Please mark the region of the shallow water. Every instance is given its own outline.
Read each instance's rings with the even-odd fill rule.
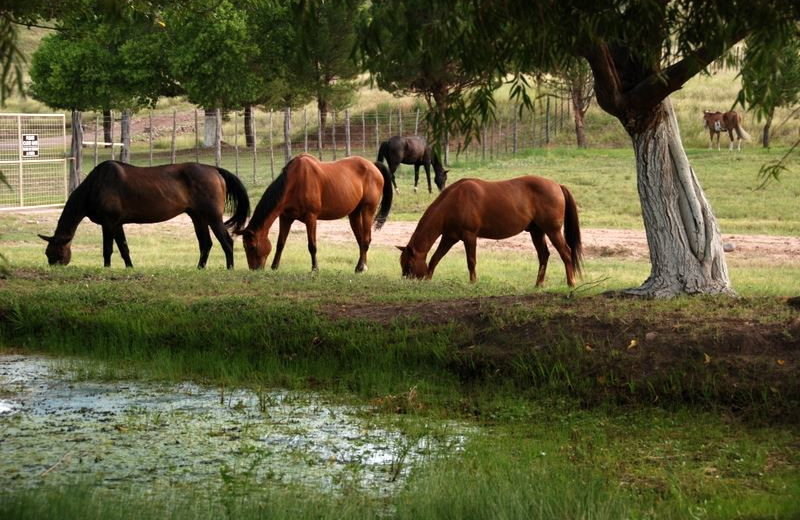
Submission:
[[[411,438],[402,433],[370,424],[358,408],[330,404],[316,394],[284,391],[255,392],[243,390],[224,390],[189,383],[174,385],[140,382],[84,382],[71,377],[63,362],[40,357],[20,356],[0,356],[0,487],[5,489],[90,481],[102,486],[202,483],[232,485],[307,485],[318,491],[334,491],[346,486],[381,495],[392,493],[406,479],[412,468],[435,456],[453,453],[463,448],[465,430],[456,425],[435,425],[423,436]]]

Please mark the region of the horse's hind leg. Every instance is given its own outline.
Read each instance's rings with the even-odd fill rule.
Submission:
[[[212,243],[208,226],[205,222],[202,222],[193,218],[192,220],[198,242],[200,252],[200,256],[197,267],[199,269],[205,268],[209,254],[213,244]]]
[[[219,242],[226,256],[226,265],[227,269],[233,269],[234,265],[233,244],[233,240],[229,234],[222,221],[221,217],[218,217],[210,226],[212,231]]]
[[[316,227],[317,219],[316,215],[308,215],[305,221],[307,230],[308,244],[308,250],[311,257],[312,265],[312,271],[318,271],[318,267],[316,253],[317,253],[316,238]]]
[[[104,225],[102,228],[103,250],[104,267],[111,267],[111,257],[113,253],[113,240],[116,233],[112,227]]]
[[[399,190],[397,186],[396,176],[396,172],[399,167],[400,163],[399,161],[393,160],[387,158],[388,165],[391,175],[392,183],[394,188],[397,193],[399,193]]]
[[[355,268],[356,273],[362,272],[367,270],[367,253],[371,240],[371,219],[369,216],[371,212],[363,210],[354,212],[349,215],[350,224],[359,247],[359,259]]]
[[[564,238],[564,237],[560,229],[546,232],[551,242],[558,252],[565,266],[567,282],[570,287],[574,287],[574,275],[572,261],[572,253]]]
[[[429,193],[432,193],[431,179],[430,172],[430,161],[425,161],[423,164],[425,170],[427,183]]]
[[[292,224],[294,219],[281,215],[279,223],[279,233],[275,253],[271,267],[272,270],[277,270],[279,266],[282,253]]]
[[[133,267],[132,260],[131,262],[130,254],[123,228],[121,225],[115,234],[114,238],[121,256],[125,263],[126,267],[131,268]]]
[[[728,130],[729,139],[730,139],[729,147],[729,151],[733,151],[734,137],[733,132],[732,130]]]
[[[476,255],[477,235],[470,233],[465,233],[462,237],[464,244],[466,253],[468,270],[469,270],[470,280],[471,284],[475,282],[477,278],[476,273]]]
[[[544,238],[544,232],[537,226],[533,225],[530,229],[530,233],[533,244],[536,250],[539,263],[536,285],[538,287],[543,285],[550,253]]]

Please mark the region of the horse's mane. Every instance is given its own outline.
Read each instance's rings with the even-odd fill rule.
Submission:
[[[294,158],[286,164],[277,178],[269,185],[264,194],[256,206],[247,228],[252,229],[257,229],[261,227],[269,215],[281,200],[285,191],[287,175],[288,170],[296,158]]]
[[[90,202],[90,196],[93,186],[102,181],[103,175],[111,169],[117,161],[104,161],[96,166],[75,189],[69,196],[63,209],[57,225],[55,234],[73,236],[77,225],[87,214]]]

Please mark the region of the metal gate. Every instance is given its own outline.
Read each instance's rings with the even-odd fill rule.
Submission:
[[[65,121],[64,114],[0,114],[0,168],[7,184],[0,183],[0,209],[60,205],[64,203],[68,195],[68,160]]]

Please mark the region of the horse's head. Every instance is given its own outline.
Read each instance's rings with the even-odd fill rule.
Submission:
[[[444,189],[446,184],[449,170],[442,170],[442,172],[435,174],[434,181],[440,192]]]
[[[263,269],[267,258],[271,251],[271,244],[266,234],[262,237],[251,229],[245,229],[238,234],[241,234],[249,268],[253,270],[259,269]]]
[[[428,274],[428,268],[426,262],[425,254],[423,253],[416,252],[408,246],[396,246],[401,252],[400,263],[403,277],[408,278],[425,279]]]
[[[55,236],[49,237],[39,234],[39,237],[48,243],[45,253],[47,257],[49,265],[69,265],[71,258],[71,238],[57,237]]]

